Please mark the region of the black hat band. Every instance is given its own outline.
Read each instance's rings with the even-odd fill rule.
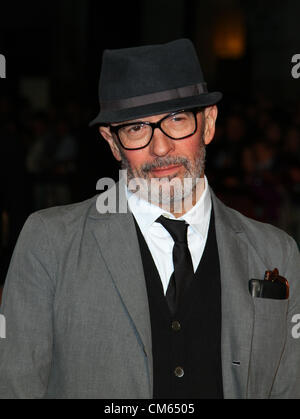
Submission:
[[[101,102],[101,111],[115,111],[125,109],[133,108],[147,105],[155,103],[164,102],[171,100],[190,97],[199,95],[208,92],[207,90],[206,83],[199,83],[197,84],[178,88],[145,95],[138,96],[120,100],[107,102]]]

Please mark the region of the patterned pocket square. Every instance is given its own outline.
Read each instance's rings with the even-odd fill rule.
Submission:
[[[254,279],[249,280],[249,290],[252,297],[261,298],[266,298],[273,299],[284,300],[289,298],[289,285],[287,280],[283,277],[279,275],[278,269],[275,268],[273,271],[266,271],[265,274],[264,280]]]

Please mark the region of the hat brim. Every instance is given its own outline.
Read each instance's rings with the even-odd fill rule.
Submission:
[[[147,116],[173,112],[180,110],[189,109],[197,107],[202,107],[211,106],[219,102],[223,96],[221,92],[211,92],[196,96],[174,99],[169,101],[149,104],[148,105],[114,111],[101,111],[96,118],[89,123],[90,127],[97,125],[106,125],[104,124],[123,122],[133,120]]]

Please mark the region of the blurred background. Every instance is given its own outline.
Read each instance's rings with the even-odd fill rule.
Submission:
[[[292,77],[292,56],[300,52],[300,33],[299,28],[300,4],[298,0],[247,1],[229,0],[132,0],[128,2],[109,2],[94,0],[11,1],[0,4],[0,53],[6,57],[6,78],[0,80],[0,283],[4,282],[7,269],[16,240],[28,215],[34,211],[51,206],[72,203],[89,198],[96,194],[96,181],[102,177],[111,177],[118,180],[118,166],[113,159],[107,145],[95,129],[88,128],[88,122],[96,116],[99,110],[97,89],[103,49],[118,48],[166,42],[182,37],[188,37],[195,43],[210,90],[221,90],[225,97],[220,106],[215,140],[208,146],[207,175],[210,183],[217,194],[226,204],[255,219],[275,225],[287,231],[300,243],[300,80]]]

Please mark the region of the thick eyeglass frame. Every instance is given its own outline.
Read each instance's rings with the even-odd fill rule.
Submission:
[[[154,132],[156,128],[160,129],[163,133],[165,135],[171,139],[175,141],[179,140],[179,141],[187,138],[195,134],[198,128],[198,124],[196,116],[197,114],[203,110],[198,108],[199,109],[190,109],[177,111],[169,114],[164,117],[157,122],[153,123],[146,121],[140,121],[123,124],[115,126],[109,125],[111,131],[116,135],[118,140],[120,144],[124,149],[129,151],[138,150],[145,148],[149,145],[153,138]],[[174,138],[169,135],[162,129],[161,125],[163,121],[170,117],[185,112],[190,112],[194,115],[195,123],[195,127],[194,131],[190,134],[186,136],[179,138]],[[132,125],[146,125],[151,126],[152,130],[152,134],[147,144],[141,147],[133,148],[129,148],[124,146],[119,136],[119,130],[123,128]]]

